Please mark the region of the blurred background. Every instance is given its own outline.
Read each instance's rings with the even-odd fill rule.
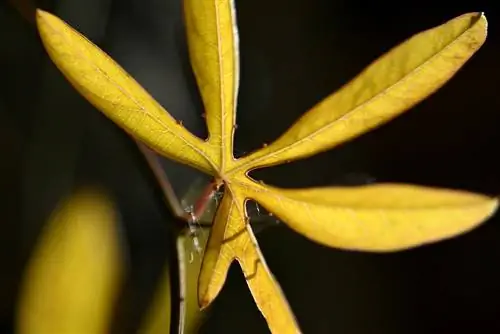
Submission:
[[[15,305],[21,275],[39,232],[60,200],[79,185],[102,185],[113,195],[119,206],[131,269],[114,315],[113,333],[135,333],[166,263],[176,262],[175,238],[181,224],[165,205],[155,178],[133,141],[74,91],[46,56],[33,25],[33,9],[37,6],[56,14],[100,46],[131,73],[166,109],[200,137],[206,134],[201,105],[188,60],[182,20],[181,0],[12,0],[0,3],[0,209],[0,333],[12,333]],[[241,80],[238,109],[237,156],[274,140],[303,112],[347,82],[379,55],[418,32],[435,26],[465,12],[484,11],[489,21],[489,37],[485,45],[444,88],[395,121],[329,152],[302,161],[252,173],[255,177],[283,187],[366,184],[372,182],[404,182],[469,190],[490,194],[500,194],[500,3],[493,0],[455,1],[407,0],[400,3],[351,0],[236,0],[241,45]],[[385,255],[345,252],[316,245],[281,224],[262,230],[257,237],[268,264],[279,281],[305,333],[343,333],[364,334],[469,332],[491,333],[500,331],[500,214],[465,236],[412,250]],[[268,333],[267,326],[254,304],[238,266],[234,266],[200,331],[204,333]],[[164,160],[162,165],[180,198],[203,176],[195,171]],[[179,274],[173,269],[171,276],[175,283]]]

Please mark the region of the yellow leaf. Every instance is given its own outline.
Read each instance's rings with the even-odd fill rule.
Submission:
[[[274,165],[313,155],[330,148],[359,135],[397,116],[434,92],[449,80],[455,73],[476,51],[485,42],[487,31],[487,21],[483,14],[472,13],[463,15],[433,29],[428,30],[416,35],[381,57],[340,90],[319,103],[303,116],[284,134],[272,144],[241,159],[234,168],[237,170]]]
[[[197,80],[199,89],[204,102],[207,125],[209,132],[209,144],[219,150],[220,172],[230,167],[233,161],[233,137],[235,120],[237,92],[239,83],[238,44],[235,9],[233,0],[216,0],[210,1],[184,0],[184,10],[188,42],[192,67]]]
[[[170,332],[171,312],[172,307],[171,294],[170,269],[167,265],[166,267],[160,285],[155,294],[155,297],[151,306],[146,315],[144,323],[139,331],[140,334],[164,334]]]
[[[177,251],[179,255],[179,270],[180,292],[181,296],[179,333],[195,333],[199,332],[199,326],[206,316],[199,307],[198,300],[198,280],[202,258],[198,253],[192,238],[187,230],[179,236],[177,243]],[[201,249],[204,249],[207,241],[208,233],[200,233],[197,235]]]
[[[245,233],[244,217],[241,211],[236,208],[235,199],[232,193],[225,192],[217,211],[204,254],[199,277],[198,298],[200,307],[205,307],[209,305],[213,299],[217,296],[225,281],[229,267],[235,258],[235,241],[240,239],[234,237]]]
[[[220,291],[224,283],[230,266],[234,259],[238,261],[242,269],[251,292],[259,308],[273,333],[298,333],[298,326],[285,297],[275,279],[269,270],[264,258],[261,253],[249,224],[246,223],[244,210],[244,199],[239,188],[234,185],[225,194],[220,204],[205,252],[199,278],[199,304],[203,307],[208,306]]]
[[[210,174],[214,174],[213,156],[218,150],[209,150],[202,140],[193,135],[178,123],[132,78],[125,71],[100,49],[60,19],[46,12],[37,10],[37,25],[42,40],[50,57],[72,85],[90,102],[130,134],[143,141],[155,151],[172,159],[192,166]]]
[[[297,231],[318,242],[331,246],[359,250],[382,251],[402,249],[453,236],[472,228],[488,217],[497,205],[496,200],[474,194],[412,186],[383,185],[348,189],[342,188],[287,190],[258,185],[246,175],[250,170],[306,157],[333,147],[375,127],[400,114],[441,87],[483,43],[486,37],[486,19],[482,14],[474,13],[463,15],[440,26],[417,35],[377,60],[350,83],[315,106],[272,144],[238,160],[233,158],[233,138],[235,126],[239,68],[238,41],[234,0],[184,0],[187,34],[192,66],[204,104],[209,135],[208,142],[203,142],[178,125],[154,100],[102,52],[58,19],[44,12],[38,11],[38,22],[44,44],[55,63],[82,94],[113,120],[161,154],[196,167],[214,176],[216,186],[224,188],[224,197],[217,211],[200,269],[198,295],[200,306],[207,307],[222,289],[230,264],[236,259],[242,268],[253,296],[273,333],[296,333],[300,330],[281,290],[266,264],[255,239],[244,208],[247,198],[255,198]],[[211,188],[201,193],[211,194]]]
[[[53,216],[43,232],[26,270],[23,281],[17,319],[18,332],[22,334],[48,334],[61,333],[84,334],[107,334],[112,311],[121,280],[122,264],[118,236],[116,216],[112,203],[104,196],[96,191],[81,191],[70,198]]]
[[[352,250],[377,251],[392,251],[405,249],[452,237],[470,230],[491,216],[498,206],[498,200],[474,193],[400,184],[383,184],[353,187],[333,187],[302,189],[283,189],[246,182],[246,194],[281,219],[294,230],[317,242],[328,246]]]

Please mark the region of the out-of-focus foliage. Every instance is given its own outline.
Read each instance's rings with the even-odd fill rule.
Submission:
[[[83,190],[77,192],[61,204],[51,218],[41,236],[25,271],[18,308],[17,323],[18,334],[51,334],[56,333],[101,334],[108,333],[112,313],[123,276],[123,265],[117,216],[111,200],[98,190]]]

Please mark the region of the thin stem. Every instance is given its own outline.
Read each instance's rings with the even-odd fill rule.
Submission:
[[[183,208],[177,196],[174,191],[168,178],[163,169],[160,165],[156,154],[140,142],[136,141],[139,148],[145,157],[148,164],[153,172],[168,203],[177,217],[187,222],[192,220],[199,221],[206,210],[210,202],[217,192],[221,185],[222,184],[215,179],[204,188],[201,194],[195,202],[192,212],[186,212]]]
[[[220,186],[216,180],[214,179],[213,181],[206,186],[198,199],[194,205],[193,211],[194,217],[198,220],[199,220],[206,210],[210,202],[213,198],[217,192]]]
[[[179,200],[173,189],[171,184],[168,178],[160,164],[157,155],[143,144],[136,140],[136,144],[145,157],[146,161],[151,169],[154,175],[157,180],[160,187],[165,198],[172,210],[175,216],[182,219],[185,219],[185,213]]]

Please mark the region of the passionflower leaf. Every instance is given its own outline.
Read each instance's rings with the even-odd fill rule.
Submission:
[[[237,94],[239,81],[238,35],[236,23],[236,18],[233,1],[223,0],[210,1],[184,0],[184,9],[189,51],[192,66],[205,107],[205,116],[209,134],[208,144],[219,151],[216,162],[220,162],[220,172],[227,170],[233,164],[233,136],[235,128]]]
[[[341,89],[320,102],[305,114],[277,140],[266,147],[240,159],[234,169],[239,170],[275,165],[313,155],[331,148],[366,132],[404,112],[434,92],[447,82],[481,46],[486,39],[487,21],[483,14],[471,13],[460,16],[432,29],[419,33],[382,56]]]
[[[275,279],[268,268],[264,258],[261,253],[254,235],[245,218],[246,217],[243,188],[233,185],[231,190],[226,192],[218,209],[213,228],[205,252],[199,278],[199,304],[203,307],[208,306],[216,297],[224,284],[230,264],[236,259],[239,263],[245,276],[246,281],[259,308],[273,333],[297,333],[299,327],[290,309],[286,299]]]
[[[94,190],[85,190],[72,195],[54,214],[43,232],[27,267],[23,280],[17,318],[17,329],[20,334],[84,333],[89,334],[104,334],[109,332],[109,323],[120,285],[123,268],[117,224],[117,218],[112,202],[103,194]]]
[[[301,234],[319,243],[332,247],[351,250],[376,251],[393,251],[406,249],[432,242],[453,237],[470,230],[489,217],[496,210],[498,203],[496,199],[474,193],[402,184],[380,184],[352,187],[332,187],[301,189],[282,189],[259,184],[255,182],[248,182],[245,193],[281,219],[289,226]]]
[[[95,45],[56,16],[39,10],[37,14],[37,24],[40,35],[49,55],[59,69],[73,86],[90,102],[99,110],[129,133],[142,141],[152,149],[160,154],[203,171],[210,174],[214,174],[213,152],[204,149],[209,146],[204,145],[202,140],[192,134],[181,125],[128,74],[114,61]]]
[[[307,157],[331,148],[380,125],[397,116],[434,92],[451,78],[485,41],[487,24],[483,13],[471,13],[460,16],[442,25],[418,34],[378,59],[350,83],[317,104],[272,144],[239,159],[233,157],[233,138],[236,127],[236,103],[239,79],[238,40],[234,2],[230,0],[184,0],[187,35],[191,62],[204,105],[209,138],[204,142],[194,136],[173,120],[164,109],[103,52],[59,19],[42,11],[38,11],[38,24],[43,42],[49,55],[74,86],[98,108],[132,135],[140,139],[160,154],[192,166],[214,176],[216,186],[225,190],[215,217],[201,265],[198,286],[198,299],[201,307],[207,307],[222,289],[230,264],[235,260],[239,262],[256,303],[273,333],[299,333],[300,329],[275,279],[267,267],[248,220],[244,202],[252,198],[275,214],[296,231],[319,243],[338,248],[369,251],[391,251],[409,248],[455,236],[472,228],[487,219],[497,206],[497,200],[481,195],[464,192],[407,185],[386,184],[354,188],[282,189],[257,183],[247,175],[251,170]]]

